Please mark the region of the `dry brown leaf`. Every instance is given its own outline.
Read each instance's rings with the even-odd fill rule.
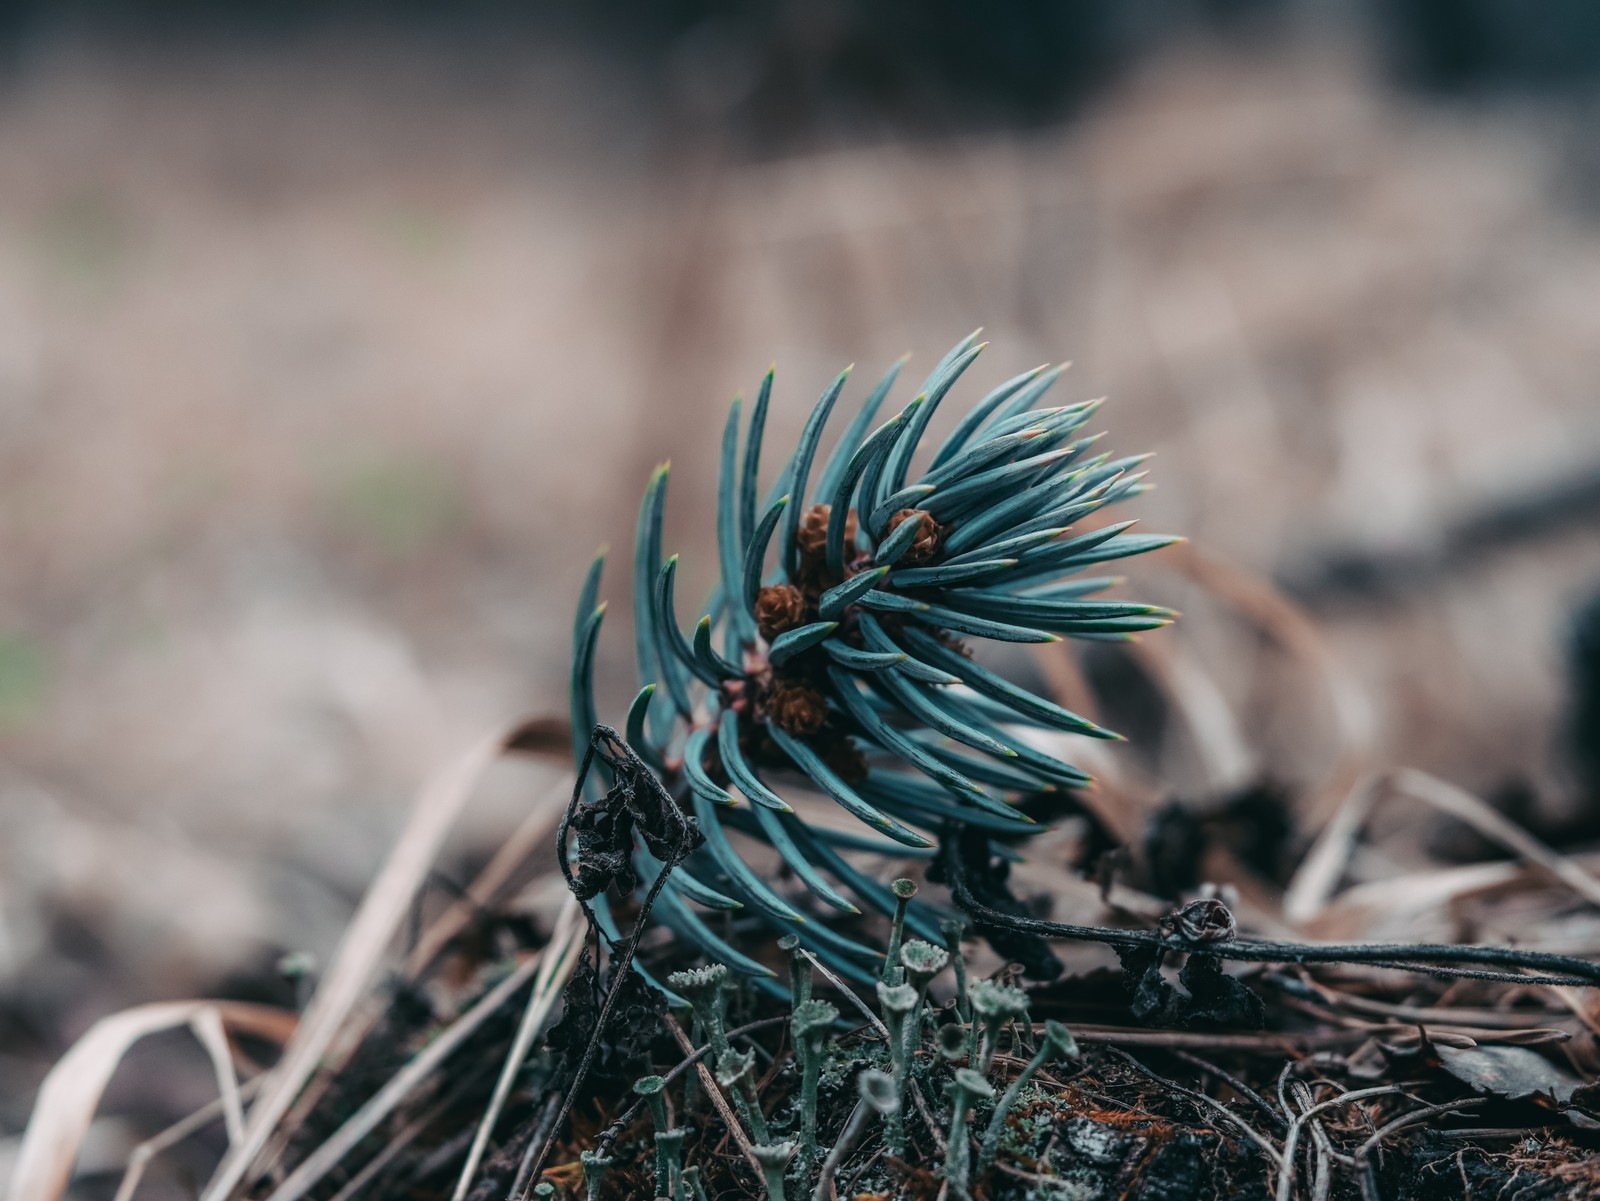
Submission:
[[[1293,925],[1301,925],[1311,920],[1325,907],[1334,893],[1354,850],[1356,842],[1377,798],[1377,779],[1365,779],[1349,790],[1329,821],[1323,827],[1309,851],[1302,859],[1285,891],[1283,905],[1284,917]]]
[[[1477,1092],[1514,1101],[1533,1100],[1559,1108],[1566,1106],[1584,1081],[1526,1046],[1499,1045],[1464,1048],[1436,1045],[1434,1049],[1444,1070]]]
[[[1128,644],[1126,648],[1165,696],[1168,708],[1179,719],[1187,733],[1187,742],[1201,768],[1200,787],[1204,796],[1222,796],[1249,786],[1259,776],[1259,761],[1217,680],[1172,640],[1146,640]]]

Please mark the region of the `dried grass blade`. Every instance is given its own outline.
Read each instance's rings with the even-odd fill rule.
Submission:
[[[1314,937],[1342,940],[1364,936],[1378,920],[1393,922],[1443,908],[1460,899],[1484,891],[1526,881],[1532,873],[1526,865],[1509,861],[1437,869],[1372,880],[1348,886],[1299,927]]]
[[[438,1115],[434,1112],[425,1112],[398,1132],[387,1139],[383,1148],[350,1177],[330,1201],[352,1201],[374,1178],[407,1149]]]
[[[1348,793],[1297,868],[1284,894],[1283,911],[1285,917],[1292,925],[1300,925],[1315,918],[1329,902],[1350,859],[1361,830],[1370,814],[1379,792],[1377,779],[1369,778],[1359,782]]]
[[[233,1002],[195,1000],[157,1003],[135,1007],[98,1020],[53,1067],[41,1086],[24,1136],[8,1194],[12,1201],[56,1201],[66,1190],[81,1142],[88,1129],[105,1088],[130,1047],[149,1035],[192,1024],[198,1015],[210,1009],[225,1024],[277,1042],[289,1040],[297,1022],[294,1014],[277,1008]]]
[[[1167,703],[1186,728],[1188,740],[1204,772],[1206,792],[1220,796],[1247,787],[1260,774],[1259,757],[1246,738],[1241,723],[1216,679],[1171,641],[1129,643],[1125,650],[1140,664],[1165,695]]]
[[[548,843],[560,819],[573,784],[569,771],[538,801],[535,807],[503,843],[467,889],[425,931],[406,961],[404,973],[414,979],[426,969],[448,944],[503,893],[527,859]]]
[[[224,1099],[219,1096],[175,1123],[140,1143],[133,1149],[113,1201],[131,1201],[149,1165],[157,1155],[182,1141],[218,1117],[224,1109]],[[259,1076],[240,1085],[239,1093],[241,1100],[252,1096],[264,1078]]]
[[[733,1112],[710,1070],[702,1058],[696,1060],[695,1069],[705,1094],[716,1109],[727,1131],[739,1148],[744,1158],[759,1179],[765,1178],[760,1163],[755,1157],[753,1148],[738,1117]],[[669,1013],[663,1019],[664,1024],[685,1055],[695,1055],[696,1048],[675,1018]]]
[[[415,980],[421,977],[453,940],[514,885],[520,868],[541,847],[547,845],[573,786],[570,770],[547,792],[501,846],[465,891],[422,933],[400,972],[404,978]],[[324,1057],[318,1074],[303,1090],[279,1125],[281,1130],[296,1130],[320,1101],[330,1083],[382,1013],[382,1006],[367,1004],[361,1014],[341,1026],[335,1047]],[[528,733],[540,733],[543,724],[536,721],[525,726],[508,750],[542,754],[538,747],[528,745]],[[570,755],[570,735],[564,722],[548,737],[563,756]]]
[[[1420,801],[1467,824],[1521,858],[1545,871],[1592,905],[1600,906],[1600,880],[1568,858],[1559,854],[1479,798],[1457,787],[1417,769],[1405,768],[1392,773],[1388,780],[1392,790]]]
[[[1192,543],[1181,542],[1161,551],[1164,562],[1257,625],[1284,649],[1307,665],[1320,678],[1333,713],[1338,748],[1336,759],[1322,784],[1312,790],[1299,808],[1305,828],[1317,830],[1372,763],[1374,736],[1378,724],[1371,701],[1330,648],[1313,618],[1269,581],[1198,551]]]
[[[238,1078],[234,1068],[231,1050],[220,1014],[215,1008],[207,1008],[194,1015],[189,1024],[196,1038],[207,1052],[214,1067],[230,1147],[240,1143],[244,1135],[244,1111]]]
[[[472,1182],[493,1130],[524,1062],[575,968],[588,926],[580,921],[582,909],[575,897],[569,894],[564,904],[532,990],[527,1008],[470,1148],[451,1201],[463,1201]]]
[[[342,1158],[373,1131],[409,1094],[420,1085],[465,1041],[532,979],[545,956],[541,951],[527,959],[406,1064],[323,1144],[310,1154],[269,1197],[267,1201],[296,1201],[307,1194]]]
[[[365,994],[443,842],[485,771],[508,746],[515,745],[523,733],[524,723],[481,740],[436,773],[420,792],[404,831],[358,909],[283,1058],[250,1113],[244,1143],[230,1151],[202,1195],[202,1201],[224,1201],[242,1181],[334,1041],[343,1022]]]
[[[1591,1033],[1600,1034],[1600,989],[1559,986],[1551,986],[1550,990],[1577,1018]]]

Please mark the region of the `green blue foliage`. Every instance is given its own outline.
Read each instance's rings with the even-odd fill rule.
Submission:
[[[747,974],[756,966],[713,935],[692,908],[746,908],[860,984],[877,980],[879,954],[833,932],[745,864],[737,839],[766,842],[821,905],[844,911],[895,908],[891,890],[853,869],[839,850],[859,846],[807,825],[785,798],[787,780],[827,796],[882,837],[866,844],[895,852],[932,846],[931,834],[953,819],[983,837],[1038,829],[1014,804],[1028,794],[1083,786],[1088,774],[1018,736],[1027,727],[1112,739],[1118,736],[974,662],[964,639],[1047,644],[1065,637],[1119,641],[1168,623],[1174,614],[1157,606],[1091,598],[1116,580],[1080,574],[1097,563],[1150,551],[1177,539],[1128,533],[1131,521],[1080,529],[1090,515],[1144,490],[1139,458],[1114,460],[1080,432],[1098,402],[1036,408],[1060,371],[1039,369],[1001,384],[959,421],[920,475],[913,469],[936,409],[982,350],[974,334],[949,351],[909,402],[873,427],[903,364],[888,371],[829,454],[821,455],[827,425],[847,386],[848,370],[823,390],[794,451],[760,503],[762,441],[774,378],[767,373],[741,439],[742,402],[735,400],[723,431],[716,527],[721,584],[684,631],[674,594],[678,560],[661,546],[668,468],[652,472],[641,507],[634,556],[634,636],[640,691],[626,720],[627,739],[696,817],[707,839],[703,851],[671,876],[657,911],[678,935]],[[599,601],[600,558],[586,581],[576,622],[571,704],[575,738],[581,743],[596,720],[592,666],[605,605]],[[917,901],[904,914],[908,930],[939,942],[940,910]]]

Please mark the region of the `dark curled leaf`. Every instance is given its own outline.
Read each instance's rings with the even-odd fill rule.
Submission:
[[[602,930],[588,902],[610,883],[636,887],[639,880],[631,864],[632,835],[635,831],[662,866],[643,899],[632,932],[612,945],[610,980],[595,1015],[584,1020],[581,1009],[573,1014],[574,1031],[587,1020],[588,1037],[573,1042],[581,1047],[572,1066],[558,1112],[537,1155],[532,1157],[528,1179],[538,1179],[587,1077],[606,1047],[605,1034],[631,1013],[638,1029],[658,1030],[661,1003],[638,1000],[638,989],[649,987],[632,969],[639,941],[669,875],[704,841],[695,821],[682,812],[651,771],[612,728],[597,723],[578,768],[573,795],[556,835],[557,865],[583,909],[598,946]],[[601,800],[592,804],[583,801],[585,783],[596,759],[609,768],[615,783]],[[590,869],[585,879],[585,862],[580,861],[576,876],[569,861],[568,838],[586,825],[590,830]],[[657,1005],[647,1021],[639,1021],[641,1004]],[[568,996],[587,992],[591,1005],[594,991],[568,986]],[[585,855],[580,832],[579,860]]]
[[[563,1007],[561,1016],[546,1033],[546,1044],[550,1050],[563,1054],[580,1053],[593,1036],[599,1013],[599,995],[598,982],[590,947],[585,945],[562,996]]]
[[[1467,1048],[1434,1045],[1431,1049],[1443,1070],[1481,1094],[1513,1101],[1531,1101],[1546,1108],[1562,1110],[1576,1101],[1593,1105],[1585,1095],[1583,1080],[1528,1046],[1479,1046]]]
[[[950,883],[948,859],[959,856],[964,882],[979,903],[999,913],[1017,917],[1029,917],[1027,907],[1011,893],[1007,880],[1011,866],[1003,860],[991,859],[986,839],[966,837],[947,826],[939,854],[929,867],[928,878],[935,883]],[[1022,965],[1025,974],[1029,979],[1054,980],[1065,968],[1043,939],[1032,933],[985,923],[980,929],[997,954]]]
[[[562,1017],[547,1033],[547,1048],[564,1056],[567,1065],[575,1065],[592,1039],[597,1046],[590,1072],[604,1082],[628,1081],[648,1071],[651,1046],[661,1028],[661,1018],[666,1010],[664,997],[634,972],[627,972],[616,985],[618,994],[604,1031],[596,1037],[600,1010],[600,993],[589,947],[585,947],[573,976],[563,995]]]
[[[1130,1011],[1136,1020],[1145,1024],[1164,1024],[1174,1004],[1175,990],[1161,974],[1162,949],[1157,946],[1140,945],[1136,946],[1120,946],[1116,948],[1123,972],[1123,984],[1128,1000]]]
[[[665,863],[677,863],[704,841],[693,818],[683,813],[644,762],[608,727],[596,726],[589,753],[610,768],[615,783],[602,799],[590,804],[577,797],[558,839],[561,864],[571,890],[581,901],[589,901],[613,885],[625,896],[636,889],[640,881],[632,865],[633,839],[636,833],[654,857]],[[570,871],[565,852],[568,831],[578,837],[576,872]]]
[[[615,884],[620,893],[628,895],[638,887],[639,879],[631,864],[634,822],[626,807],[614,801],[621,785],[595,804],[581,804],[571,823],[578,841],[576,872],[570,886],[579,900],[590,900]]]
[[[1266,1013],[1264,1003],[1247,985],[1222,970],[1221,961],[1214,956],[1195,953],[1190,955],[1179,975],[1180,982],[1189,993],[1184,1010],[1179,1019],[1180,1024],[1189,1027],[1223,1027],[1233,1029],[1261,1029],[1265,1024]]]
[[[1259,1029],[1265,1024],[1265,1006],[1259,997],[1243,983],[1223,971],[1217,956],[1191,953],[1178,977],[1185,991],[1174,988],[1160,973],[1164,950],[1157,945],[1116,947],[1123,970],[1124,985],[1131,1014],[1141,1023],[1161,1027],[1198,1028]]]
[[[631,972],[623,977],[614,1013],[607,1025],[606,1034],[611,1041],[603,1045],[602,1054],[608,1047],[618,1071],[631,1079],[642,1073],[650,1061],[650,1046],[662,1030],[662,1019],[668,1010],[663,993],[648,984],[638,973]]]

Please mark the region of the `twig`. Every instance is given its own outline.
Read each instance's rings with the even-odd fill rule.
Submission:
[[[887,1043],[889,1032],[877,1015],[823,963],[810,952],[802,949],[801,954],[861,1012]],[[941,1155],[946,1150],[946,1143],[925,1097],[916,1082],[912,1079],[910,1090],[920,1115],[933,1138]]]
[[[1163,935],[1150,931],[1067,924],[1003,913],[979,902],[971,890],[961,852],[959,826],[947,825],[939,854],[955,901],[980,926],[1051,938],[1092,942],[1123,948],[1156,948],[1175,953],[1201,953],[1232,961],[1294,963],[1361,963],[1412,972],[1429,973],[1437,971],[1505,982],[1588,986],[1600,983],[1600,964],[1569,956],[1504,947],[1443,944],[1310,944],[1241,939],[1196,943],[1177,935]],[[1534,969],[1548,974],[1534,977],[1516,972],[1483,972],[1441,965],[1492,965],[1515,969]]]
[[[1285,1032],[1241,1033],[1136,1029],[1107,1026],[1072,1026],[1074,1037],[1081,1043],[1104,1044],[1165,1049],[1186,1048],[1279,1056],[1288,1051],[1311,1051],[1358,1045],[1375,1034],[1415,1030],[1414,1024],[1396,1022],[1360,1027],[1290,1033]]]
[[[884,1147],[879,1147],[856,1171],[847,1183],[845,1191],[848,1195],[855,1196],[855,1186],[860,1180],[885,1153]]]
[[[909,1081],[911,1094],[917,1105],[919,1113],[936,1146],[938,1153],[943,1156],[947,1149],[947,1143],[938,1124],[934,1119],[931,1110],[918,1082],[913,1079]]]
[[[655,903],[670,874],[698,844],[698,834],[691,820],[681,814],[675,803],[648,767],[636,756],[617,732],[606,725],[596,725],[576,777],[572,799],[561,821],[556,838],[557,863],[571,891],[582,906],[592,928],[598,928],[568,863],[567,841],[574,813],[582,803],[583,791],[597,752],[602,749],[622,752],[614,758],[604,757],[614,772],[625,765],[633,769],[634,777],[654,791],[661,813],[678,820],[677,836],[640,906],[632,931],[612,956],[612,979],[602,1002],[595,1025],[564,1096],[562,1108],[531,1169],[530,1181],[538,1181],[563,1122],[569,1115],[598,1050]]]
[[[407,979],[418,979],[449,944],[506,889],[518,870],[533,853],[546,844],[552,827],[559,820],[553,810],[561,804],[558,789],[553,788],[544,794],[524,820],[499,846],[489,862],[458,898],[422,934],[405,962],[403,973]]]
[[[760,1163],[755,1159],[752,1146],[742,1126],[723,1095],[712,1074],[703,1061],[697,1059],[694,1066],[707,1095],[715,1106],[726,1128],[759,1180],[764,1178]],[[663,1019],[671,1035],[686,1055],[695,1055],[695,1049],[691,1041],[680,1025],[669,1013]]]
[[[1343,1155],[1334,1148],[1330,1138],[1320,1118],[1314,1118],[1311,1122],[1311,1128],[1318,1152],[1318,1174],[1314,1185],[1315,1201],[1326,1201],[1331,1184],[1329,1164],[1334,1161],[1348,1167],[1354,1165],[1351,1157]]]
[[[1285,1140],[1279,1179],[1276,1194],[1278,1201],[1291,1201],[1295,1167],[1295,1157],[1300,1131],[1307,1121],[1336,1107],[1379,1096],[1402,1094],[1406,1091],[1402,1086],[1382,1086],[1346,1092],[1322,1102],[1311,1105],[1293,1116]]]
[[[848,1001],[864,1015],[868,1023],[887,1041],[889,1034],[887,1028],[876,1014],[825,964],[810,951],[800,948],[800,952],[817,972],[830,982]]]
[[[1417,769],[1401,768],[1389,774],[1386,781],[1389,790],[1419,800],[1471,826],[1484,836],[1500,843],[1519,857],[1543,871],[1594,906],[1600,906],[1600,881],[1568,857],[1563,856],[1536,838],[1481,799],[1455,786]]]
[[[860,1010],[877,1032],[887,1041],[889,1037],[888,1031],[877,1015],[824,964],[809,952],[801,950],[816,970],[838,988],[853,1005]],[[930,1107],[919,1086],[912,1079],[910,1091],[920,1114],[942,1155],[946,1145],[941,1132],[933,1118]]]
[[[1418,1006],[1385,1002],[1344,992],[1313,980],[1304,983],[1331,1007],[1353,1013],[1416,1024],[1468,1026],[1486,1029],[1517,1030],[1536,1028],[1560,1017],[1559,1012],[1551,1011],[1500,1010]],[[1299,989],[1299,981],[1291,986]]]
[[[1484,1097],[1472,1096],[1421,1108],[1396,1117],[1380,1128],[1357,1148],[1353,1158],[1364,1162],[1386,1137],[1403,1129],[1444,1113],[1467,1108],[1484,1103]]]
[[[219,1096],[136,1146],[131,1154],[113,1201],[131,1201],[149,1164],[157,1155],[187,1138],[222,1114],[226,1102]],[[239,1097],[242,1101],[253,1095],[265,1077],[258,1076],[240,1085]]]
[[[1238,1078],[1198,1056],[1173,1048],[1170,1053],[1176,1058],[1223,1082],[1244,1098],[1252,1103],[1272,1120],[1276,1129],[1281,1133],[1287,1130],[1287,1121],[1258,1093]]]
[[[610,1146],[634,1121],[647,1103],[642,1098],[635,1101],[601,1133],[597,1140],[597,1148],[603,1149]],[[663,1076],[664,1086],[669,1085],[685,1072],[692,1069],[713,1049],[709,1043],[691,1053]],[[791,1020],[789,1015],[781,1015],[776,1017],[761,1019],[740,1026],[728,1031],[726,1037],[731,1040],[758,1030],[787,1023]]]
[[[560,1105],[559,1094],[552,1093],[545,1106],[538,1125],[535,1129],[519,1164],[519,1168],[507,1195],[507,1201],[513,1201],[524,1192],[531,1177],[534,1156],[553,1130]]]
[[[1063,1184],[1063,1179],[1059,1176],[1046,1176],[1041,1174],[1028,1172],[1004,1161],[997,1159],[992,1166],[1004,1174],[1037,1185],[1043,1185],[1057,1187]]]
[[[866,1101],[860,1100],[854,1107],[841,1134],[824,1160],[813,1195],[813,1201],[830,1201],[832,1181],[844,1157],[853,1147],[864,1123],[867,1110]]]
[[[1358,1148],[1353,1157],[1358,1165],[1359,1179],[1363,1194],[1367,1201],[1378,1201],[1377,1185],[1372,1173],[1370,1158],[1372,1152],[1386,1137],[1403,1129],[1444,1113],[1472,1107],[1483,1102],[1484,1098],[1474,1096],[1425,1107],[1399,1116],[1380,1128]]]
[[[386,1137],[383,1147],[359,1169],[355,1172],[330,1201],[350,1201],[403,1151],[407,1149],[418,1135],[440,1116],[440,1108],[435,1107],[409,1123],[395,1134]]]
[[[420,887],[438,851],[473,792],[480,777],[521,733],[520,724],[486,737],[435,773],[420,793],[405,828],[379,874],[366,893],[342,939],[340,947],[301,1018],[297,1032],[248,1115],[245,1140],[228,1152],[202,1193],[202,1201],[224,1201],[237,1190],[279,1130],[280,1123],[317,1070],[377,972],[412,897]]]
[[[1221,1115],[1250,1138],[1267,1156],[1272,1162],[1282,1168],[1284,1158],[1270,1140],[1220,1102],[1198,1091],[1189,1089],[1153,1071],[1131,1055],[1114,1047],[1106,1047],[1107,1051],[1143,1075],[1158,1082],[1167,1088],[1207,1107]]]
[[[1462,1128],[1435,1132],[1438,1137],[1453,1140],[1472,1141],[1476,1140],[1491,1141],[1503,1141],[1516,1140],[1536,1134],[1544,1134],[1556,1129],[1556,1125],[1541,1125],[1543,1126]]]

